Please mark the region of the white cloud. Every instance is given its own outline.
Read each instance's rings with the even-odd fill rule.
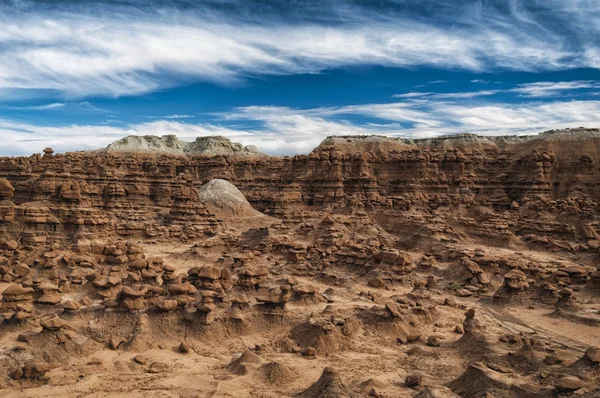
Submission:
[[[396,98],[414,98],[425,97],[433,94],[435,93],[427,92],[407,92],[409,93],[399,94],[395,94],[391,97]]]
[[[77,125],[46,127],[4,120],[0,120],[0,155],[28,155],[49,146],[60,152],[101,148],[118,139],[128,135],[157,135],[174,134],[185,140],[192,140],[198,136],[222,135],[246,145],[256,145],[261,151],[272,154],[308,153],[328,135],[364,135],[373,134],[406,137],[424,137],[465,132],[470,132],[484,135],[531,134],[550,129],[585,126],[590,127],[600,127],[600,101],[559,101],[544,103],[537,102],[520,104],[495,103],[482,105],[462,104],[440,100],[422,102],[379,104],[368,104],[339,107],[304,109],[256,106],[239,108],[233,112],[219,115],[222,119],[220,124],[214,123],[194,124],[171,120],[160,120],[123,127]],[[240,129],[229,124],[238,121],[252,122],[253,128]],[[349,116],[366,118],[361,123],[340,119]]]
[[[77,125],[46,127],[0,120],[0,154],[4,156],[29,155],[33,153],[40,153],[46,147],[53,147],[62,152],[66,151],[89,150],[104,146],[124,136],[135,133],[134,131],[110,126],[81,126]]]
[[[430,96],[431,98],[442,99],[461,99],[478,97],[485,96],[489,96],[497,94],[500,90],[480,90],[482,91],[470,92],[444,93],[437,93]]]
[[[167,119],[182,119],[191,118],[195,117],[193,115],[179,114],[173,114],[171,115],[165,116],[162,118]]]
[[[143,93],[171,86],[190,79],[232,84],[249,75],[315,73],[328,68],[365,64],[404,67],[420,66],[468,69],[478,71],[501,68],[520,70],[543,70],[576,67],[598,67],[600,63],[596,24],[599,9],[580,2],[553,2],[554,14],[562,19],[569,33],[561,35],[543,29],[542,12],[535,15],[516,12],[509,18],[498,14],[495,9],[481,6],[474,11],[467,9],[457,12],[451,25],[438,16],[429,20],[400,15],[388,16],[367,14],[354,17],[346,16],[341,22],[329,25],[303,21],[290,24],[265,18],[260,25],[236,15],[185,13],[164,7],[151,12],[111,10],[109,4],[102,14],[30,9],[22,13],[0,12],[0,96],[8,96],[23,90],[37,93],[49,90],[73,97],[101,94],[113,96]]]
[[[522,84],[515,88],[510,90],[512,92],[518,93],[528,97],[546,97],[559,95],[562,91],[567,91],[585,89],[593,89],[600,88],[600,82],[592,81],[583,81],[556,82],[538,82]]]
[[[588,80],[584,81],[580,80],[578,81],[548,82],[535,82],[520,84],[515,87],[508,89],[482,90],[469,92],[452,92],[446,93],[424,92],[411,92],[403,94],[394,94],[392,98],[416,98],[439,99],[465,99],[486,96],[490,96],[501,93],[514,93],[524,97],[534,97],[538,98],[547,97],[554,97],[562,95],[566,92],[578,90],[588,90],[600,88],[600,82]],[[586,94],[593,95],[593,93],[584,92]]]
[[[22,110],[52,110],[62,108],[64,108],[66,104],[64,103],[50,103],[48,104],[42,105],[20,106],[11,106],[3,107],[7,109]]]
[[[74,110],[86,112],[105,112],[105,110],[95,106],[85,100],[80,102],[55,102],[39,105],[26,105],[20,106],[0,105],[0,108],[5,109],[13,110],[34,111],[41,111],[70,110]]]
[[[433,80],[435,81],[430,81],[423,84],[417,85],[416,84],[415,88],[420,88],[425,87],[429,85],[440,84],[447,83],[447,81],[445,80]]]
[[[340,134],[374,134],[409,137],[470,132],[486,135],[517,134],[529,134],[546,130],[580,126],[597,127],[600,123],[600,101],[559,101],[547,103],[530,103],[518,104],[496,103],[483,105],[467,104],[432,100],[424,102],[355,105],[342,107],[295,110],[289,108],[267,107],[253,107],[241,108],[226,117],[232,119],[262,121],[277,136],[296,135],[302,126],[317,122],[324,123],[326,119],[349,115],[355,115],[387,121],[388,124],[366,123],[355,127],[342,123],[334,123],[329,126],[323,124],[327,129],[322,136]],[[307,135],[319,135],[321,131],[308,128],[303,130]],[[294,119],[296,124],[285,122]]]
[[[36,106],[32,106],[27,109],[40,110],[47,110],[61,108],[65,106],[65,104],[63,103],[51,103],[51,104]]]

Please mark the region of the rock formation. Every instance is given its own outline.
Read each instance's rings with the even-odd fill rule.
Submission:
[[[342,397],[467,397],[493,395],[499,397],[592,396],[599,389],[596,329],[600,324],[597,301],[600,278],[600,188],[600,130],[572,129],[524,137],[481,137],[470,134],[414,140],[383,137],[330,136],[308,155],[272,157],[222,138],[207,137],[184,143],[175,137],[128,137],[100,151],[57,154],[49,147],[40,155],[0,159],[0,396],[35,395],[43,385],[45,395],[134,395],[143,389],[145,395],[190,395]]]
[[[111,144],[101,152],[114,153],[149,153],[179,155],[205,155],[212,156],[216,155],[237,156],[257,156],[262,155],[255,146],[250,145],[244,146],[239,143],[233,142],[226,138],[221,136],[214,136],[198,137],[192,142],[183,141],[179,139],[174,135],[166,135],[161,137],[148,135],[144,136],[129,136],[119,140]]]
[[[220,179],[215,179],[209,181],[202,185],[198,193],[199,200],[213,213],[223,217],[251,217],[260,215],[260,213],[253,209],[242,193],[232,184],[227,181]]]

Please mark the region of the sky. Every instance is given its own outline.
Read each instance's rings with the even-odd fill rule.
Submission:
[[[129,0],[79,1],[70,0],[20,1],[0,2],[0,156],[30,155],[50,146],[59,152],[102,148],[123,136],[175,134],[186,141],[198,136],[221,135],[271,154],[310,153],[326,136],[371,134],[417,138],[468,132],[484,135],[532,134],[551,129],[574,127],[600,127],[600,3],[596,0]]]

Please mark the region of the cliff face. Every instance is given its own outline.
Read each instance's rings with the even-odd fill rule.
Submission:
[[[489,221],[505,233],[516,233],[525,218],[523,230],[535,229],[536,219],[529,220],[530,216],[544,209],[552,217],[583,217],[595,213],[600,196],[600,132],[596,130],[569,130],[545,133],[529,137],[480,137],[468,134],[436,139],[406,140],[381,137],[330,137],[310,154],[291,157],[208,155],[177,156],[164,153],[130,153],[126,156],[110,152],[53,154],[50,149],[42,156],[0,159],[0,233],[5,239],[21,237],[31,244],[64,237],[75,239],[100,233],[127,236],[194,236],[213,230],[221,221],[198,200],[197,190],[203,183],[216,178],[229,181],[239,188],[253,206],[266,214],[282,217],[291,210],[301,208],[316,210],[346,203],[349,208],[365,208],[376,218],[378,213],[421,211],[426,216],[446,207],[449,212],[444,217],[456,217],[478,206],[487,207],[486,218],[504,217],[503,212],[512,211],[509,221]],[[397,223],[407,222],[411,217],[404,217]],[[471,225],[478,231],[482,225]],[[595,222],[592,216],[586,222]]]

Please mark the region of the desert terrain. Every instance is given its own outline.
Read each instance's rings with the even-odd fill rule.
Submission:
[[[271,156],[221,137],[204,137],[190,143],[173,137],[129,137],[98,151],[55,154],[50,147],[29,157],[0,158],[0,397],[302,397],[306,398],[361,397],[600,397],[600,130],[577,128],[524,136],[483,137],[469,134],[414,140],[372,136],[337,136],[327,138],[308,155]]]

